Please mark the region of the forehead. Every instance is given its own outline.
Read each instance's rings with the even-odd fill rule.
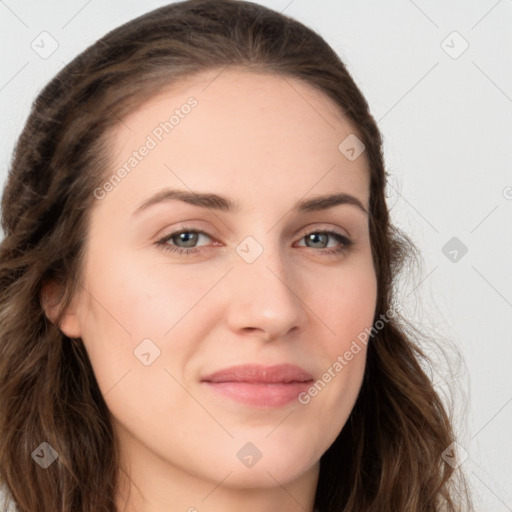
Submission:
[[[369,183],[369,171],[364,153],[351,162],[338,147],[348,137],[359,136],[352,122],[342,115],[340,107],[325,94],[308,83],[285,75],[227,68],[203,72],[180,81],[151,97],[119,123],[111,136],[112,160],[111,174],[124,167],[128,175],[110,195],[115,196],[123,188],[125,198],[134,202],[144,190],[153,191],[164,185],[201,191],[222,192],[229,188],[233,194],[272,199],[282,198],[284,193],[295,199],[308,193],[343,192],[357,194],[366,206]]]

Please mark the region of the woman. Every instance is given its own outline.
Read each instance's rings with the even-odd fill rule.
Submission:
[[[392,292],[397,273],[415,249],[409,239],[390,224],[385,197],[386,178],[379,130],[360,91],[333,50],[316,33],[288,17],[253,3],[227,0],[195,0],[163,6],[112,31],[68,64],[40,93],[18,143],[2,201],[2,224],[5,234],[0,249],[0,328],[1,478],[19,511],[111,511],[150,512],[163,510],[408,511],[469,510],[463,481],[442,454],[455,441],[447,412],[423,368],[427,362],[400,314]]]

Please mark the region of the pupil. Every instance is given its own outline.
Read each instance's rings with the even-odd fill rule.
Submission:
[[[182,242],[184,242],[189,245],[186,247],[193,246],[196,241],[197,233],[185,232],[178,235]]]
[[[318,238],[321,237],[327,238],[327,235],[323,233],[318,233],[316,234],[310,234],[308,238],[311,241],[315,243],[318,242]],[[325,240],[324,241],[325,243]]]

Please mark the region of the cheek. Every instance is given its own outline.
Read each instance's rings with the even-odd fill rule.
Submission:
[[[157,263],[148,262],[147,258],[135,255],[122,257],[111,250],[89,263],[90,292],[96,301],[95,308],[103,306],[103,313],[111,317],[105,320],[123,336],[129,335],[135,340],[153,336],[161,338],[189,312],[201,299],[218,277],[211,272],[208,277],[191,279],[193,272],[182,269],[178,264],[173,269],[162,260]]]
[[[316,292],[315,294],[321,319],[327,328],[329,334],[325,336],[329,353],[334,360],[339,353],[348,349],[352,341],[367,328],[371,328],[374,319],[377,300],[377,284],[375,272],[370,259],[353,260],[352,264],[340,267],[339,272],[332,272],[328,280],[324,280],[325,284],[323,293]]]
[[[341,267],[337,273],[332,272],[324,293],[319,293],[318,288],[313,297],[316,302],[321,322],[326,328],[322,337],[322,370],[315,385],[304,399],[304,402],[321,394],[322,407],[325,412],[343,418],[348,416],[359,391],[365,369],[367,345],[374,318],[377,298],[377,285],[376,276],[370,259],[360,259]]]
[[[185,360],[192,356],[197,347],[196,341],[206,337],[208,325],[205,315],[205,304],[214,309],[215,290],[210,290],[224,273],[223,269],[206,272],[200,275],[176,265],[172,268],[164,262],[148,264],[147,259],[142,261],[136,257],[122,257],[111,248],[103,253],[96,251],[97,257],[89,261],[87,287],[89,299],[87,307],[83,309],[81,321],[84,341],[99,383],[103,390],[108,390],[128,371],[140,371],[144,366],[140,358],[148,352],[152,367],[169,367],[177,371]]]

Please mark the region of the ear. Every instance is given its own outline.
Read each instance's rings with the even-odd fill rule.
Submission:
[[[60,309],[60,301],[59,297],[62,287],[57,284],[54,280],[48,280],[42,283],[40,298],[40,302],[47,318],[54,324]],[[64,334],[70,338],[80,338],[82,334],[81,328],[77,312],[77,297],[75,296],[64,314],[58,327]]]

